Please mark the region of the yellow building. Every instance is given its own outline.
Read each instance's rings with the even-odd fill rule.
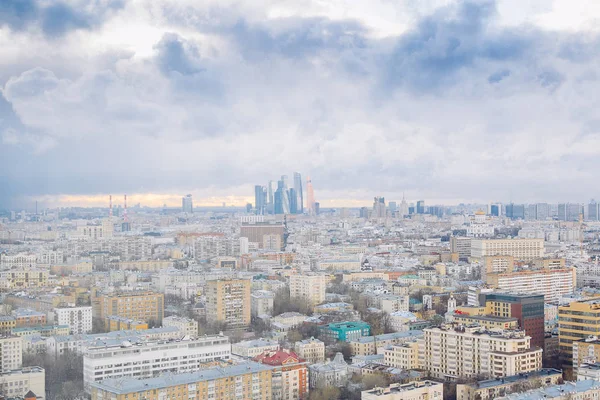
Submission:
[[[541,258],[533,261],[533,265],[536,267],[541,268],[563,268],[566,266],[566,262],[565,258]]]
[[[105,319],[105,326],[108,331],[133,330],[144,330],[148,329],[148,323],[144,322],[116,316],[110,316]]]
[[[27,288],[38,287],[43,287],[48,285],[49,271],[31,268],[26,269],[19,269],[4,271],[0,272],[0,288],[9,289]]]
[[[231,279],[227,280],[212,280],[207,282],[206,289],[206,316],[209,323],[219,322],[225,323],[230,327],[241,327],[248,326],[251,321],[251,281],[244,279]]]
[[[564,359],[570,367],[571,362],[575,364],[573,357],[573,343],[587,338],[591,335],[597,336],[600,335],[600,299],[591,299],[587,300],[573,302],[566,306],[561,306],[558,308],[559,320],[559,349]],[[581,354],[581,347],[578,352]]]
[[[272,371],[271,367],[259,363],[249,362],[236,365],[206,369],[198,371],[148,379],[109,379],[91,384],[91,400],[128,400],[135,399],[158,400],[167,399],[178,400],[197,399],[228,400],[236,398],[259,400],[269,400],[273,399],[272,386]]]
[[[0,316],[0,336],[6,336],[11,334],[12,330],[12,329],[16,328],[16,318],[12,316]]]
[[[147,292],[125,292],[117,294],[105,295],[94,298],[93,311],[95,312],[94,317],[104,320],[110,316],[116,316],[144,322],[154,322],[161,325],[164,315],[164,295],[161,293]]]
[[[517,329],[519,326],[519,322],[517,318],[511,317],[505,317],[490,315],[483,315],[475,316],[460,314],[454,314],[454,322],[467,325],[476,324],[484,327],[487,329],[504,329],[502,330]]]
[[[384,364],[391,367],[409,370],[420,368],[419,357],[419,343],[415,340],[399,344],[394,344],[384,349]]]

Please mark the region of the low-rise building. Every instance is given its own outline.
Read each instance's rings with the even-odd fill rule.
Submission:
[[[8,398],[12,398],[23,397],[30,391],[36,394],[38,399],[45,399],[45,370],[38,366],[33,366],[0,372],[0,394],[1,394]]]
[[[274,292],[265,290],[259,290],[251,293],[251,313],[254,318],[261,315],[267,315],[271,316],[273,311],[273,304],[275,295]]]
[[[495,400],[578,400],[595,399],[600,397],[600,382],[593,380],[584,380],[586,381],[570,382],[560,385],[553,385],[520,393],[515,393],[500,397]]]
[[[177,327],[182,334],[191,337],[198,337],[199,328],[198,321],[188,318],[177,316],[170,316],[163,319],[162,327],[171,327],[169,326]]]
[[[443,398],[443,384],[441,383],[428,380],[408,383],[406,384],[392,384],[385,388],[376,388],[361,392],[361,400],[435,400]]]
[[[33,326],[46,325],[47,321],[47,317],[45,313],[36,311],[31,309],[19,308],[11,312],[16,321],[16,327],[22,327]]]
[[[419,355],[419,344],[416,340],[412,340],[399,344],[392,344],[384,349],[384,361],[385,365],[406,370],[416,369],[420,368]]]
[[[533,371],[525,374],[521,374],[495,379],[483,380],[472,383],[459,383],[456,390],[457,400],[492,400],[498,397],[514,392],[524,391],[530,388],[538,388],[543,386],[560,384],[562,381],[562,371],[554,369],[545,368],[538,371]]]
[[[268,351],[276,351],[279,347],[279,342],[274,340],[262,339],[263,338],[254,340],[244,341],[232,344],[232,354],[248,358],[253,358],[259,356],[259,355]]]
[[[12,330],[12,329],[16,328],[16,319],[14,316],[10,316],[2,315],[4,316],[0,316],[0,335],[10,335]]]
[[[70,334],[70,330],[69,326],[65,325],[46,325],[42,326],[28,327],[14,328],[10,333],[15,336],[25,337],[38,336],[65,336]]]
[[[302,358],[306,360],[311,364],[315,364],[324,362],[325,358],[325,346],[324,342],[314,338],[310,338],[296,342],[295,347],[297,354]]]
[[[367,336],[359,338],[360,339],[349,341],[354,355],[361,355],[382,354],[384,348],[395,344],[399,344],[411,341],[423,337],[423,331],[419,330],[411,330],[413,331],[397,332],[373,336]]]
[[[148,329],[148,323],[146,322],[123,317],[117,316],[110,316],[105,319],[105,326],[108,331],[137,330],[144,330]]]
[[[0,339],[0,372],[4,372],[17,369],[22,367],[22,346],[23,338],[16,336],[2,336]]]
[[[309,387],[312,389],[318,389],[328,387],[342,387],[346,384],[350,376],[347,363],[341,353],[337,353],[333,360],[320,364],[309,365]]]
[[[362,337],[370,335],[370,326],[368,323],[360,321],[347,321],[349,322],[331,323],[320,328],[323,337],[330,341],[342,341],[349,342],[357,340]]]
[[[298,400],[306,398],[309,390],[307,362],[292,351],[283,349],[269,350],[254,358],[253,360],[272,367],[272,396],[273,400]]]

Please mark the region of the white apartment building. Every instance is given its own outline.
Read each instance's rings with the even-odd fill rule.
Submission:
[[[253,317],[261,315],[267,315],[271,316],[273,311],[274,293],[271,291],[259,290],[251,293],[251,313]]]
[[[69,327],[70,334],[84,334],[92,332],[92,306],[83,306],[81,307],[68,307],[56,308],[54,309],[55,317],[55,323],[58,325],[68,325]]]
[[[296,342],[295,347],[297,355],[307,361],[311,364],[323,363],[325,359],[325,346],[324,342],[314,338],[303,340]]]
[[[22,337],[14,336],[2,336],[0,339],[0,372],[4,372],[21,368],[22,364]]]
[[[253,358],[267,351],[275,351],[279,349],[279,342],[275,340],[262,339],[243,341],[233,344],[232,345],[232,354],[242,357]]]
[[[53,265],[60,264],[64,263],[64,252],[61,250],[45,250],[38,253],[37,258],[37,263],[45,265]]]
[[[16,268],[20,269],[29,268],[35,267],[37,263],[37,257],[35,254],[21,253],[11,255],[4,255],[0,256],[0,268],[4,270],[9,269]]]
[[[316,305],[325,302],[325,297],[327,281],[327,277],[323,275],[292,275],[289,277],[290,295],[291,298],[303,298],[309,301],[312,305]]]
[[[84,384],[87,389],[90,383],[97,382],[110,378],[122,378],[126,377],[140,379],[154,377],[167,372],[182,373],[195,371],[201,369],[203,363],[218,360],[229,360],[231,355],[231,347],[228,337],[218,335],[189,340],[175,340],[139,343],[124,342],[113,346],[101,346],[87,349],[83,357],[84,373]]]
[[[491,378],[496,378],[516,375],[540,369],[542,360],[542,348],[531,348],[530,343],[531,338],[525,335],[524,331],[504,331],[500,333],[487,331],[480,327],[463,327],[446,325],[441,327],[424,329],[424,337],[420,343],[421,364],[434,378],[455,380],[462,378],[472,378],[480,375]]]
[[[369,307],[374,307],[389,314],[401,311],[402,312],[409,312],[409,295],[379,294],[366,294]]]
[[[32,366],[8,371],[0,373],[0,392],[4,395],[9,398],[23,397],[28,391],[32,391],[36,395],[38,399],[45,399],[45,371],[43,368],[36,366]]]
[[[188,318],[177,316],[170,316],[163,319],[162,327],[176,327],[184,336],[188,336],[192,338],[198,337],[199,326],[198,321]]]
[[[544,294],[546,303],[558,303],[559,299],[565,295],[572,293],[576,285],[576,270],[572,267],[558,269],[544,269],[496,274],[490,274],[487,279],[487,283],[491,287],[497,288],[507,292]]]
[[[47,354],[56,357],[67,352],[75,352],[81,354],[85,352],[89,347],[93,347],[100,343],[108,345],[116,345],[126,341],[130,342],[143,341],[173,340],[179,339],[184,335],[175,327],[162,327],[143,330],[115,331],[106,333],[62,336],[54,336],[48,337],[45,343]]]
[[[513,256],[517,260],[530,261],[539,258],[543,258],[544,254],[544,239],[479,239],[473,238],[471,241],[471,257],[478,258],[482,258],[486,256],[501,255],[506,255]]]
[[[441,400],[443,397],[443,383],[426,380],[425,381],[413,382],[405,384],[392,384],[385,388],[374,388],[374,389],[361,392],[361,399],[364,400]]]

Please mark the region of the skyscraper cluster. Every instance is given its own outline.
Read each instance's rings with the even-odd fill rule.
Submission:
[[[267,186],[255,185],[255,196],[254,211],[257,215],[276,214],[302,214],[305,212],[304,205],[304,199],[302,177],[300,173],[294,171],[293,180],[293,187],[289,186],[288,175],[282,175],[280,180],[277,181],[275,186],[273,181],[269,181]],[[308,198],[307,208],[310,213],[311,210],[311,204],[314,211],[314,197],[312,190],[312,185],[309,178],[307,182],[307,190]]]

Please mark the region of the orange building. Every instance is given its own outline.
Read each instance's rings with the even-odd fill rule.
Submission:
[[[296,400],[303,400],[308,399],[309,386],[308,385],[308,362],[300,357],[293,351],[284,349],[267,351],[254,358],[254,361],[273,367],[272,374],[272,392],[273,398],[278,398]]]

